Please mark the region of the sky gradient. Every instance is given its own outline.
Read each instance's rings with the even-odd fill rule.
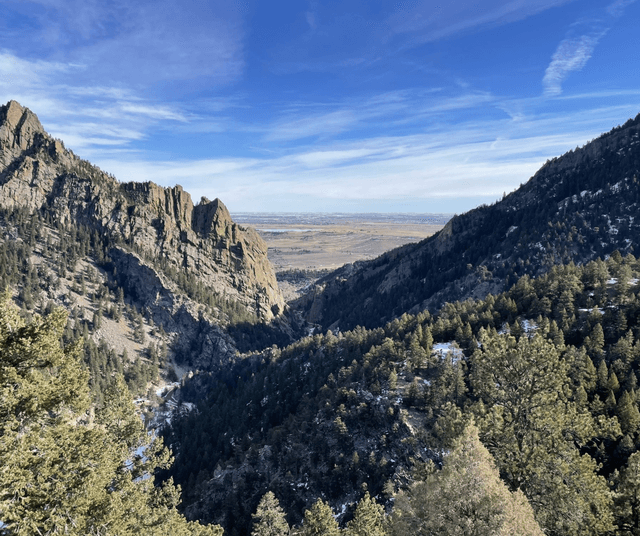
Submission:
[[[180,184],[195,197],[221,198],[232,212],[463,212],[483,203],[490,203],[520,186],[548,159],[583,144],[640,113],[640,2],[633,0],[489,0],[477,2],[365,1],[204,1],[0,0],[0,103],[15,99],[36,113],[47,130],[75,152],[125,181],[151,180],[164,186]]]

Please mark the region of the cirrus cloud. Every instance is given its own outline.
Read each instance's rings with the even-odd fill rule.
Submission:
[[[583,69],[592,55],[599,42],[610,30],[614,20],[622,16],[624,9],[637,0],[617,0],[605,8],[603,13],[596,17],[578,21],[570,30],[569,34],[558,46],[552,57],[551,61],[546,70],[543,79],[544,95],[549,96],[556,96],[562,94],[562,85],[572,72],[577,72]]]

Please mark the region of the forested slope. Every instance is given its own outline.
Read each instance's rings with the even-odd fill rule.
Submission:
[[[95,406],[88,387],[88,371],[81,365],[79,341],[65,346],[60,343],[66,323],[66,312],[61,309],[54,310],[45,317],[36,316],[27,321],[6,293],[0,299],[0,439],[0,534],[26,536],[47,534],[136,536],[141,535],[221,536],[220,527],[206,527],[186,521],[178,512],[179,492],[171,482],[155,487],[155,471],[170,464],[170,453],[145,430],[121,375],[116,375],[104,393],[104,402]]]
[[[633,252],[640,229],[640,115],[586,145],[548,162],[523,186],[491,206],[482,206],[452,219],[443,230],[419,243],[408,245],[383,255],[377,259],[345,266],[321,280],[313,291],[296,304],[309,318],[326,328],[337,326],[344,330],[360,325],[371,327],[379,326],[407,311],[436,310],[446,302],[470,297],[479,298],[505,289],[524,274],[540,275],[558,263],[584,263],[617,250]]]
[[[247,534],[259,498],[269,489],[279,498],[292,524],[301,521],[303,511],[320,498],[328,500],[344,521],[365,487],[390,509],[397,492],[411,486],[422,466],[431,459],[437,463],[471,418],[478,424],[481,440],[495,459],[501,476],[511,490],[521,489],[531,504],[537,520],[548,535],[606,534],[624,529],[639,512],[625,477],[637,469],[626,466],[640,445],[640,413],[638,409],[638,374],[640,370],[640,263],[631,255],[624,257],[616,252],[608,261],[597,260],[582,267],[573,265],[557,266],[539,278],[522,277],[507,292],[480,300],[449,303],[436,314],[404,315],[383,327],[314,336],[264,354],[261,361],[245,362],[224,377],[210,377],[209,398],[198,403],[198,411],[172,424],[166,438],[176,451],[176,463],[171,473],[185,488],[186,513],[193,518],[221,522],[229,534]]]

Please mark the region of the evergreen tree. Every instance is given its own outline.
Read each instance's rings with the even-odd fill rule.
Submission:
[[[638,409],[637,404],[627,391],[625,391],[618,402],[616,411],[620,424],[623,433],[628,434],[634,434],[640,426],[640,412]]]
[[[253,526],[251,536],[285,536],[289,534],[290,528],[285,518],[285,514],[273,492],[268,491],[261,499],[253,516]]]
[[[397,388],[397,381],[398,377],[397,373],[395,369],[394,370],[393,368],[389,374],[388,382],[389,386],[389,389],[394,390]]]
[[[608,388],[609,378],[609,372],[605,361],[604,359],[600,361],[597,370],[597,386],[601,392],[606,393]]]
[[[616,498],[616,514],[620,536],[638,536],[640,533],[640,452],[636,452],[629,457],[626,467],[623,469],[617,491]]]
[[[587,340],[585,340],[585,344],[589,353],[590,357],[594,358],[597,360],[601,359],[603,355],[603,349],[605,340],[604,338],[604,334],[601,323],[597,322],[593,328]],[[601,317],[596,320],[601,321]]]
[[[382,506],[378,505],[375,500],[371,498],[367,491],[364,496],[359,502],[356,508],[353,519],[347,525],[345,532],[345,536],[386,536],[386,532],[384,520],[384,511]]]
[[[538,333],[532,337],[515,338],[483,330],[480,337],[481,347],[473,355],[472,381],[474,392],[483,402],[486,414],[477,413],[482,440],[487,444],[507,482],[515,489],[521,488],[536,511],[536,518],[548,534],[567,535],[591,535],[604,534],[613,529],[612,500],[605,479],[597,474],[597,464],[589,455],[580,453],[576,445],[586,445],[598,438],[620,436],[617,421],[603,419],[597,423],[587,409],[568,398],[571,392],[568,365],[555,344]]]
[[[106,405],[93,413],[88,391],[88,375],[77,359],[82,345],[78,343],[62,348],[60,342],[66,323],[66,314],[61,310],[55,310],[45,318],[36,315],[27,323],[6,295],[0,303],[0,415],[0,519],[4,524],[3,533],[29,536],[39,534],[103,535],[116,534],[124,536],[177,534],[220,535],[221,529],[187,522],[177,511],[179,492],[169,480],[162,488],[153,487],[155,468],[167,467],[170,456],[160,443],[147,435],[140,419],[136,416],[130,396],[121,378],[105,393]]]
[[[337,536],[341,533],[338,524],[333,515],[333,511],[329,505],[320,499],[312,506],[310,510],[306,510],[304,516],[304,522],[301,533],[302,536]]]
[[[409,347],[409,351],[411,366],[415,369],[419,369],[423,367],[427,361],[428,353],[424,347],[422,341],[424,337],[422,328],[419,324],[417,328],[411,336]]]
[[[521,492],[511,493],[500,479],[497,468],[489,452],[480,442],[477,426],[468,424],[461,436],[454,441],[451,453],[445,457],[443,470],[437,471],[431,463],[425,479],[414,482],[406,492],[401,492],[396,498],[396,505],[391,521],[392,535],[397,536],[411,535],[420,536],[436,535],[441,536],[456,536],[461,534],[477,536],[542,536],[542,532],[534,518],[533,510]]]

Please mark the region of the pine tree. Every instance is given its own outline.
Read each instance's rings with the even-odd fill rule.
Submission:
[[[333,511],[329,505],[320,499],[312,506],[310,510],[306,510],[304,516],[304,523],[302,527],[301,536],[337,536],[341,533],[338,524],[333,515]]]
[[[627,536],[637,536],[640,532],[640,452],[636,452],[629,457],[627,464],[622,472],[616,495],[616,516],[620,535]]]
[[[616,420],[602,419],[597,423],[587,409],[568,398],[571,392],[567,361],[561,357],[560,348],[538,333],[531,338],[523,337],[518,340],[491,332],[481,333],[481,346],[472,357],[472,382],[474,393],[488,410],[485,415],[478,414],[478,423],[483,441],[487,444],[507,482],[515,489],[521,488],[536,511],[536,519],[549,534],[578,535],[595,535],[607,533],[613,528],[612,499],[604,478],[597,473],[597,463],[587,454],[582,455],[576,445],[582,445],[601,437],[614,439],[621,434]],[[599,375],[603,379],[606,366]]]
[[[394,390],[397,388],[397,381],[398,377],[397,373],[395,369],[394,370],[393,368],[389,374],[388,384],[389,382],[389,389]]]
[[[428,325],[423,330],[423,335],[421,341],[422,347],[424,348],[428,355],[431,353],[433,345],[433,338],[431,330]]]
[[[422,368],[427,363],[428,353],[423,347],[421,342],[422,334],[417,332],[418,330],[422,331],[419,325],[417,329],[411,336],[409,344],[409,354],[411,367],[415,370]]]
[[[422,480],[415,481],[406,492],[401,492],[396,498],[396,506],[391,521],[391,531],[394,536],[414,535],[419,536],[435,535],[444,536],[456,536],[462,534],[478,536],[542,536],[542,531],[534,519],[533,510],[521,492],[511,493],[501,479],[490,452],[480,442],[477,426],[468,424],[460,437],[454,441],[451,453],[445,457],[443,470],[437,471],[432,465]]]
[[[356,508],[353,519],[347,525],[345,532],[345,536],[385,536],[386,532],[384,520],[384,511],[382,506],[378,505],[375,500],[371,498],[367,491],[364,496],[359,502]]]
[[[608,388],[609,372],[604,358],[599,364],[597,370],[597,385],[600,390],[604,393],[606,393]]]
[[[627,391],[625,391],[618,401],[616,411],[620,424],[623,433],[628,434],[634,434],[640,426],[640,412],[638,409],[637,404]]]
[[[273,493],[268,491],[261,499],[253,516],[253,526],[251,536],[285,536],[289,534],[290,529],[285,517],[284,512],[280,506],[278,500]]]
[[[585,341],[590,357],[595,358],[597,362],[597,360],[601,359],[603,355],[604,339],[604,334],[601,323],[597,322],[593,328],[588,338],[590,340]],[[598,321],[601,321],[601,318],[598,318]]]
[[[220,535],[221,529],[187,522],[178,512],[179,492],[169,481],[159,489],[154,486],[154,469],[168,466],[170,455],[159,442],[147,435],[135,411],[123,381],[120,377],[105,394],[105,405],[93,412],[88,390],[88,375],[78,358],[81,347],[79,343],[63,348],[59,343],[66,324],[66,313],[57,309],[44,318],[37,315],[29,322],[24,321],[6,295],[0,303],[0,446],[0,517],[4,524],[3,533],[26,535],[46,534],[97,535],[116,534],[124,536],[177,534]]]
[[[606,385],[607,389],[611,390],[614,394],[617,393],[620,387],[619,381],[617,376],[615,372],[611,371]]]

